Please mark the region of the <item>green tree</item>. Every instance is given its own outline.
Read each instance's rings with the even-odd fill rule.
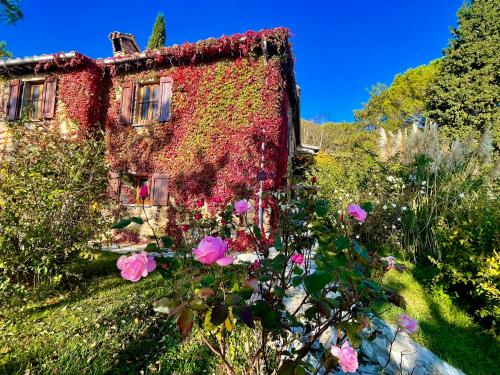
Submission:
[[[166,28],[164,15],[161,13],[159,13],[154,24],[152,33],[149,39],[148,44],[148,49],[154,49],[161,48],[165,46],[166,32]]]
[[[11,25],[15,24],[18,20],[23,18],[23,14],[19,7],[19,1],[15,0],[0,0],[0,21]],[[6,45],[5,41],[0,41],[0,58],[7,57],[11,57],[12,55],[10,52],[6,50]]]
[[[458,12],[458,27],[452,30],[453,35],[448,47],[444,52],[441,70],[431,94],[428,109],[429,116],[439,124],[444,132],[456,136],[463,136],[468,133],[474,132],[478,133],[484,131],[487,125],[491,125],[495,143],[499,145],[500,137],[500,84],[499,80],[500,68],[500,59],[498,53],[500,45],[500,9],[498,0],[475,0],[464,5]]]
[[[405,73],[396,75],[393,82],[389,87],[379,83],[371,88],[369,101],[364,104],[363,108],[354,112],[356,121],[365,126],[372,125],[378,127],[383,127],[391,129],[395,129],[401,126],[406,122],[411,122],[414,120],[421,120],[425,115],[425,110],[430,92],[440,69],[440,64],[439,60],[435,60],[427,65],[423,65],[416,68],[408,69]]]

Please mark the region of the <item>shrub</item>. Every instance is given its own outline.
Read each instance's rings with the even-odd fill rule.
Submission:
[[[103,191],[107,185],[107,169],[104,163],[104,150],[102,142],[92,139],[77,141],[62,138],[58,132],[42,128],[16,126],[11,129],[12,139],[12,148],[0,161],[0,282],[4,290],[10,285],[33,285],[43,282],[58,283],[65,274],[64,265],[80,253],[91,250],[89,242],[105,227],[101,213],[103,198]]]
[[[193,330],[199,333],[205,344],[222,362],[225,373],[235,375],[239,369],[242,373],[297,374],[341,367],[346,371],[354,371],[358,365],[357,350],[360,344],[359,332],[369,324],[371,308],[379,300],[401,301],[395,294],[378,284],[385,272],[399,265],[381,257],[372,249],[367,249],[357,238],[362,222],[370,220],[371,204],[351,205],[340,214],[329,215],[328,203],[320,197],[316,187],[295,184],[285,190],[270,193],[267,199],[273,202],[277,224],[267,233],[250,220],[248,201],[242,200],[233,205],[223,206],[215,218],[199,220],[199,225],[192,224],[189,229],[191,235],[184,235],[184,246],[178,247],[172,256],[165,255],[165,251],[174,241],[167,236],[147,246],[145,252],[121,257],[117,264],[123,278],[134,282],[156,270],[166,278],[175,280],[176,290],[157,302],[155,309],[175,320],[181,334],[185,337]],[[246,261],[237,260],[237,255],[231,245],[242,229],[250,238],[254,258]],[[253,339],[243,343],[234,335],[241,330],[254,332]],[[127,218],[114,225],[123,228],[141,218]],[[231,361],[232,353],[241,353],[237,362]],[[333,335],[327,340],[319,340],[326,335]]]

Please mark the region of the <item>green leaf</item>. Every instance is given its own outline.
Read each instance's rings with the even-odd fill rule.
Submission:
[[[229,314],[228,307],[224,304],[223,304],[213,308],[211,316],[211,323],[216,326],[221,324],[225,321]]]
[[[145,222],[144,221],[141,217],[132,217],[130,220],[135,223],[141,225]]]
[[[174,240],[169,236],[160,237],[164,247],[167,248],[171,248],[174,243]]]
[[[281,251],[281,250],[283,246],[282,242],[281,237],[280,235],[277,235],[274,246],[275,248],[278,252]]]
[[[207,286],[213,285],[214,281],[215,281],[213,277],[211,276],[207,276],[200,281],[201,285],[206,287]]]
[[[252,288],[243,288],[237,291],[238,296],[239,294],[244,300],[248,300],[253,295],[254,291]]]
[[[193,322],[194,312],[189,308],[185,308],[181,313],[177,321],[178,326],[182,336],[186,338],[189,334],[193,326]]]
[[[309,275],[304,278],[304,284],[307,290],[311,293],[317,294],[319,292],[328,284],[333,280],[332,275],[326,272],[322,271],[315,271],[313,274]]]
[[[301,284],[303,280],[301,276],[296,276],[292,278],[292,286],[295,287],[296,287]]]
[[[232,305],[237,305],[243,302],[243,298],[240,295],[236,294],[231,294],[224,300],[225,304],[229,306]]]
[[[156,301],[153,305],[153,310],[156,312],[164,314],[170,314],[170,313],[175,306],[177,306],[178,302],[174,300],[166,298],[161,298],[160,300]]]
[[[370,202],[365,202],[361,204],[361,208],[367,212],[368,212],[368,213],[373,211],[373,204]]]
[[[366,250],[357,242],[355,242],[355,244],[354,248],[355,252],[363,258],[367,260],[369,259],[369,256]]]
[[[151,243],[147,244],[144,250],[147,252],[155,252],[159,251],[159,249],[156,243]]]
[[[285,291],[281,288],[276,286],[274,289],[274,294],[279,298],[284,296],[285,295]]]
[[[126,227],[131,224],[132,221],[129,219],[122,219],[117,223],[115,224],[110,228],[115,229],[122,229]]]
[[[350,240],[348,238],[344,237],[339,237],[335,242],[336,249],[339,251],[349,248],[350,244]]]
[[[318,217],[325,217],[328,211],[328,202],[325,200],[319,200],[315,202],[315,211]]]
[[[280,317],[280,313],[277,311],[269,309],[265,313],[261,320],[262,326],[265,330],[272,330],[277,329],[281,327]]]
[[[253,231],[256,238],[259,240],[262,238],[261,231],[259,227],[255,225],[253,227]]]

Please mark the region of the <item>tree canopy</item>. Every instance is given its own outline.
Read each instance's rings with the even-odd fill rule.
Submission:
[[[369,101],[363,105],[363,108],[354,112],[356,122],[366,126],[384,127],[391,129],[395,129],[406,123],[412,123],[415,121],[420,121],[424,118],[429,94],[440,69],[440,60],[435,60],[427,65],[423,65],[415,68],[409,69],[404,73],[396,75],[393,82],[389,87],[380,83],[371,88]]]
[[[484,131],[485,127],[492,126],[493,135],[496,145],[500,140],[500,78],[500,59],[498,53],[500,45],[500,9],[498,0],[476,0],[466,4],[458,11],[458,27],[452,30],[452,38],[447,49],[445,49],[440,73],[432,90],[428,108],[428,115],[437,122],[445,132],[458,136],[462,136],[473,131],[478,133]]]
[[[149,39],[147,49],[156,49],[161,48],[165,46],[166,32],[166,28],[164,15],[161,13],[159,13],[154,24],[152,33]]]
[[[0,0],[0,21],[10,25],[14,24],[19,20],[23,18],[23,14],[19,6],[19,0]],[[8,51],[6,49],[6,45],[5,41],[0,41],[0,58],[6,57],[10,57],[13,55]]]

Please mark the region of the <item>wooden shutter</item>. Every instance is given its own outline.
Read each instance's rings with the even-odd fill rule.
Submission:
[[[120,181],[120,177],[119,173],[115,172],[111,172],[110,174],[109,181],[108,193],[110,198],[114,200],[118,200],[120,196],[120,185],[121,185]]]
[[[42,113],[44,119],[51,119],[54,117],[55,111],[56,89],[57,81],[57,76],[47,76],[45,79],[43,93],[43,108]]]
[[[164,206],[168,205],[168,176],[164,174],[153,174],[151,181],[151,205],[160,205]]]
[[[9,94],[7,106],[7,121],[13,121],[18,119],[19,108],[21,95],[21,80],[13,80],[9,82]]]
[[[134,96],[135,92],[134,87],[134,81],[126,81],[122,86],[121,108],[120,115],[120,124],[124,125],[125,124],[131,124],[133,121],[133,114]]]
[[[158,121],[163,122],[167,121],[170,117],[171,106],[172,88],[173,80],[169,77],[163,77],[160,79],[159,104],[159,112]]]

